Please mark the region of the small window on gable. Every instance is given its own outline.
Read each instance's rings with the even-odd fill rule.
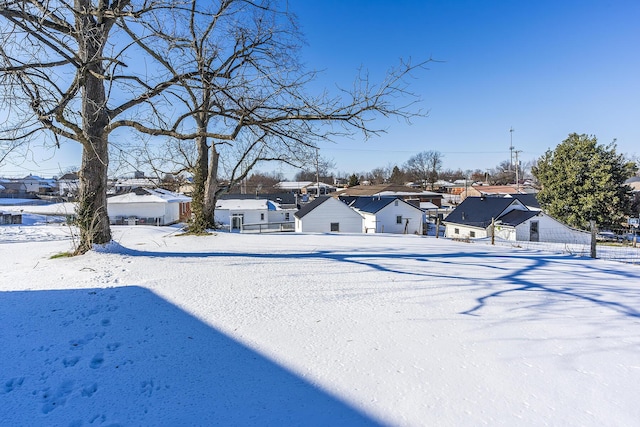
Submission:
[[[402,217],[403,216],[399,215],[397,216],[396,217],[396,223],[398,224],[402,224]]]
[[[330,226],[330,231],[333,232],[339,232],[339,223],[331,223]]]
[[[471,238],[475,238],[476,236],[476,235],[475,231],[470,231],[470,236]]]
[[[398,200],[395,200],[394,205],[394,206],[398,206],[399,204]]]
[[[454,234],[459,234],[459,229],[458,228],[454,228]]]

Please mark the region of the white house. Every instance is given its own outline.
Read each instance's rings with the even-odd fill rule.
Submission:
[[[224,228],[241,231],[293,231],[294,220],[293,216],[297,209],[283,209],[276,203],[270,200],[264,199],[229,199],[218,199],[217,201],[214,215],[216,222]]]
[[[37,176],[31,174],[17,181],[21,183],[23,190],[28,193],[41,194],[48,194],[55,192],[57,188],[57,183],[55,179],[47,179]]]
[[[189,218],[191,212],[190,208],[191,198],[162,189],[137,188],[131,192],[107,198],[108,215],[112,224],[123,225],[167,225],[183,221]]]
[[[514,197],[467,197],[458,207],[447,216],[444,222],[446,228],[445,235],[451,238],[483,238],[490,237],[492,232],[492,223],[495,237],[512,241],[525,241],[557,243],[589,244],[591,237],[589,233],[571,228],[549,216],[538,209],[529,207]]]
[[[422,234],[425,219],[423,211],[415,206],[397,197],[350,197],[342,200],[364,217],[364,229],[365,233],[384,233],[407,234]]]
[[[76,173],[67,173],[58,178],[58,193],[63,196],[77,195],[80,186],[78,174]]]
[[[335,198],[327,196],[321,196],[304,206],[295,213],[295,232],[313,232],[326,233],[330,232],[351,233],[363,233],[364,220],[362,216],[343,202]]]

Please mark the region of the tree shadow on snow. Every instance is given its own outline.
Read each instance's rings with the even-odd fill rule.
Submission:
[[[118,288],[71,290],[0,292],[0,361],[0,417],[5,425],[223,425],[227,426],[262,425],[381,425],[378,421],[182,310],[144,288],[132,286]]]
[[[559,298],[591,304],[611,310],[626,317],[640,318],[640,288],[616,288],[616,280],[620,278],[640,280],[640,269],[623,264],[606,263],[587,258],[534,250],[517,250],[510,252],[497,248],[486,250],[468,250],[446,253],[410,253],[391,250],[384,252],[367,249],[346,252],[322,250],[309,252],[275,253],[247,252],[168,252],[140,251],[113,243],[108,251],[136,257],[203,258],[236,258],[258,260],[270,260],[289,259],[298,261],[313,260],[324,260],[355,265],[382,272],[413,276],[430,283],[439,279],[452,279],[475,289],[480,288],[487,293],[476,299],[474,305],[460,314],[477,315],[490,304],[504,297],[521,294],[529,299],[533,292],[539,293],[542,300],[549,301]],[[538,279],[555,266],[561,267],[546,284]],[[475,268],[492,270],[491,277],[475,279]],[[424,263],[419,267],[399,267],[398,260]],[[449,274],[433,273],[435,264],[446,265]]]

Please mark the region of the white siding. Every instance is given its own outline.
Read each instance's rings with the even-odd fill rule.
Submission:
[[[498,224],[499,225],[495,225],[495,238],[511,241],[517,241],[517,229],[512,226],[506,226]],[[488,231],[489,238],[492,232]]]
[[[268,210],[266,209],[255,210],[249,209],[224,209],[216,208],[214,214],[215,221],[223,225],[228,226],[231,224],[231,218],[235,216],[243,216],[243,224],[267,224],[269,219]]]
[[[297,210],[295,209],[280,209],[268,212],[268,221],[271,223],[289,222],[293,222],[294,218],[294,215]],[[288,213],[288,218],[286,217]]]
[[[445,223],[445,236],[449,238],[465,238],[463,239],[472,238],[485,238],[489,236],[487,229],[478,228],[474,227],[469,227],[462,225],[449,223]],[[454,232],[457,228],[458,233]],[[472,233],[476,235],[472,237]]]
[[[405,202],[399,201],[398,206],[395,206],[395,201],[386,206],[377,213],[378,223],[384,227],[380,232],[401,234],[405,232],[405,224],[407,219],[409,220],[407,230],[407,234],[422,234],[423,218],[423,212]],[[397,224],[397,219],[398,215],[402,217],[401,223]]]
[[[164,217],[166,213],[166,202],[148,203],[139,203],[131,202],[133,203],[119,204],[114,203],[112,204],[108,203],[107,207],[108,209],[108,215],[111,217],[115,217],[119,216],[124,217],[139,217],[141,218],[146,217],[150,218],[155,217]]]
[[[582,231],[573,229],[549,216],[541,212],[538,216],[534,217],[520,225],[516,228],[518,241],[530,241],[530,225],[531,221],[538,221],[539,237],[539,242],[556,243],[579,244],[589,245],[591,240],[591,236],[589,232]]]
[[[362,216],[353,210],[344,203],[334,198],[327,198],[324,202],[308,213],[302,218],[295,218],[295,232],[311,232],[326,233],[331,232],[331,223],[339,223],[339,233],[363,233],[363,220]]]

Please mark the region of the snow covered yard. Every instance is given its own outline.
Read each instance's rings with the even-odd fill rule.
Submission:
[[[640,415],[637,397],[640,381],[640,267],[547,252],[454,242],[444,239],[391,235],[219,234],[207,237],[179,236],[173,227],[113,227],[115,243],[82,257],[53,259],[49,256],[71,249],[67,227],[58,225],[0,226],[0,425],[126,426],[131,425],[519,425],[637,425]]]

